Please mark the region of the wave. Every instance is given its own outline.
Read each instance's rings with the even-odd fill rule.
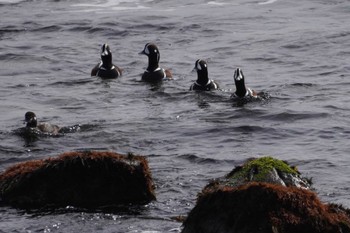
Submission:
[[[203,158],[193,154],[181,154],[183,155],[178,155],[177,158],[186,160],[192,163],[197,164],[218,164],[216,165],[223,164],[232,163],[232,161],[237,161],[235,160],[226,160],[211,158]]]
[[[0,7],[1,5],[12,4],[16,4],[27,1],[25,0],[0,0]]]
[[[257,4],[261,5],[265,5],[270,4],[277,2],[277,0],[269,0],[264,2],[260,2]]]
[[[108,9],[109,11],[128,10],[136,10],[145,9],[149,8],[145,6],[140,4],[140,1],[134,0],[118,0],[116,1],[108,0],[106,1],[100,1],[96,3],[84,3],[72,4],[71,6],[76,8],[80,8],[82,12],[89,12],[94,11],[92,12],[105,11]]]
[[[291,122],[299,120],[311,119],[320,118],[325,118],[330,116],[330,114],[322,112],[319,113],[315,112],[305,112],[288,111],[279,113],[271,114],[267,114],[262,117],[266,120],[279,121]]]

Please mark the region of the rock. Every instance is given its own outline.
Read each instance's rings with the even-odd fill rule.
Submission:
[[[90,151],[92,152],[67,152],[57,157],[40,160],[29,161],[17,164],[9,168],[0,175],[0,196],[3,203],[22,208],[39,208],[49,206],[72,206],[88,208],[92,208],[132,203],[137,204],[144,204],[156,199],[154,192],[154,186],[146,157],[132,155],[126,156],[111,152]]]
[[[310,180],[302,177],[298,170],[294,167],[289,166],[287,162],[272,158],[273,157],[262,157],[255,159],[250,159],[244,164],[233,169],[226,177],[219,179],[208,185],[208,189],[209,188],[214,185],[235,187],[252,182],[263,182],[282,185],[285,186],[292,186],[304,188],[310,188],[311,184]]]
[[[227,176],[216,180],[207,185],[198,196],[196,205],[189,214],[184,223],[184,227],[182,233],[297,233],[341,233],[350,232],[350,211],[340,206],[332,204],[323,204],[313,192],[309,190],[311,182],[300,175],[296,168],[290,167],[286,162],[269,157],[264,157],[257,159],[250,159],[244,165],[236,167]]]
[[[265,183],[258,183],[252,182],[245,185],[234,187],[221,187],[215,191],[211,190],[201,195],[193,209],[184,223],[184,228],[182,233],[297,233],[341,233],[350,232],[350,212],[340,206],[323,204],[314,193],[309,190],[293,187],[287,187],[280,185]]]

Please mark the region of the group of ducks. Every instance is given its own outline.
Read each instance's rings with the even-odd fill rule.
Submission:
[[[158,47],[153,43],[147,43],[144,48],[139,54],[147,55],[148,59],[148,66],[142,76],[142,81],[153,83],[157,83],[167,79],[173,79],[170,70],[161,68],[159,65],[160,57],[160,53]],[[105,79],[111,79],[120,77],[122,74],[122,69],[113,64],[111,50],[108,44],[103,44],[101,50],[101,61],[91,70],[91,76],[96,76]],[[197,72],[197,80],[190,86],[190,90],[201,91],[210,91],[219,89],[219,85],[213,80],[208,78],[208,66],[207,62],[199,58],[195,63],[194,71],[195,69]],[[236,90],[232,95],[231,98],[240,99],[255,99],[259,97],[259,93],[247,87],[246,87],[243,73],[241,69],[237,68],[234,73],[233,77],[235,82]],[[25,117],[26,129],[33,129],[39,132],[51,134],[55,135],[60,133],[61,128],[56,125],[52,125],[48,123],[38,123],[37,118],[34,112],[26,112]]]
[[[139,54],[147,55],[148,59],[148,66],[142,76],[142,81],[153,83],[160,82],[165,79],[172,79],[172,75],[170,70],[164,69],[159,66],[160,57],[160,53],[158,47],[153,43],[147,43],[144,48]],[[112,63],[112,54],[110,48],[108,44],[103,44],[101,51],[101,61],[93,68],[91,72],[91,76],[96,76],[105,79],[119,78],[122,74],[122,69]],[[194,68],[197,72],[197,78],[196,82],[191,85],[190,90],[205,91],[209,91],[219,89],[219,85],[213,80],[208,78],[208,67],[207,62],[199,58],[195,63],[195,67]],[[245,86],[244,76],[242,70],[239,68],[237,68],[234,73],[234,79],[236,87],[236,90],[232,97],[237,98],[251,97],[256,98],[258,97],[258,93],[250,89]]]

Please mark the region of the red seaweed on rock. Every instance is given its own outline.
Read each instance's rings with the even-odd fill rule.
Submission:
[[[3,203],[22,208],[39,208],[49,206],[72,206],[90,208],[123,204],[144,204],[156,199],[154,192],[154,186],[147,160],[142,156],[138,156],[130,154],[128,156],[119,154],[112,152],[89,151],[85,152],[69,152],[61,154],[57,157],[40,160],[29,161],[17,164],[9,168],[0,175],[0,196]]]
[[[184,228],[182,233],[341,233],[350,232],[350,211],[333,204],[324,204],[320,202],[315,193],[308,190],[294,187],[289,187],[273,184],[252,182],[242,186],[236,187],[219,187],[216,191],[208,190],[200,196],[196,205],[184,223]]]
[[[244,164],[235,168],[226,176],[211,182],[199,193],[196,205],[189,214],[184,223],[184,228],[182,233],[346,233],[350,233],[350,211],[340,206],[332,204],[322,204],[315,193],[309,190],[311,182],[303,177],[295,168],[289,166],[286,162],[269,157],[263,157],[256,159],[250,159]]]

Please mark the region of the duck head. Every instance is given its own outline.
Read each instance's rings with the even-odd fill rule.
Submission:
[[[34,112],[26,112],[25,115],[25,119],[26,127],[37,127],[37,120],[36,116]]]
[[[160,53],[158,48],[155,44],[151,43],[147,43],[144,48],[139,54],[142,54],[148,56],[148,66],[147,70],[151,72],[158,68],[159,68]]]
[[[101,48],[101,56],[102,66],[108,67],[112,66],[112,54],[110,48],[108,44],[103,44]]]

